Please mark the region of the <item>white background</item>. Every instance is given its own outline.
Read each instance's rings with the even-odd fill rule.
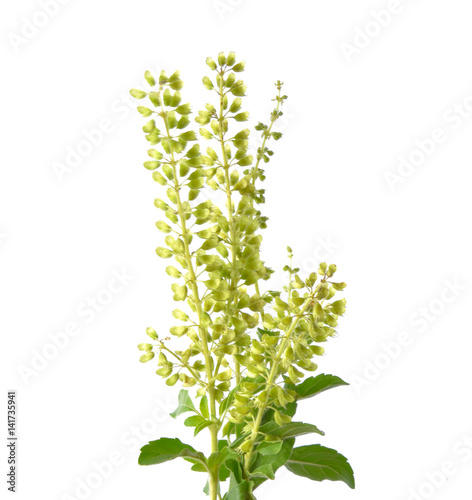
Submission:
[[[142,87],[144,70],[181,70],[185,97],[198,112],[210,96],[200,83],[207,70],[205,58],[230,49],[247,62],[245,107],[251,112],[251,125],[268,118],[277,78],[283,80],[289,97],[281,127],[285,137],[273,147],[277,153],[267,168],[267,204],[263,207],[271,222],[265,234],[265,259],[278,271],[285,263],[287,243],[293,246],[301,270],[309,273],[322,258],[337,264],[340,278],[347,282],[348,313],[319,363],[321,372],[338,374],[352,384],[302,403],[299,417],[315,423],[327,433],[319,442],[345,453],[356,472],[357,488],[353,492],[342,483],[313,483],[284,471],[257,496],[262,499],[302,498],[387,500],[471,498],[472,454],[460,443],[464,436],[472,436],[470,292],[472,277],[470,225],[471,179],[472,86],[470,4],[462,0],[402,0],[378,25],[374,15],[390,5],[386,1],[284,2],[276,0],[74,1],[57,3],[47,15],[36,0],[2,2],[0,107],[2,119],[0,235],[2,409],[6,408],[6,390],[17,389],[19,407],[19,499],[172,499],[203,498],[204,475],[189,472],[186,462],[177,461],[157,467],[137,466],[138,447],[163,435],[192,440],[189,430],[165,415],[175,407],[176,394],[157,377],[152,366],[139,364],[136,344],[146,341],[145,328],[152,325],[161,332],[172,325],[169,280],[163,271],[166,264],[153,253],[163,236],[153,227],[159,216],[152,203],[161,190],[142,166],[148,146],[140,129],[144,122],[128,97],[128,88]],[[67,153],[105,122],[108,132],[70,171],[57,175],[57,163],[65,164]],[[76,335],[33,374],[19,374],[38,365],[38,353],[51,348],[51,334],[62,333],[70,322],[77,325]],[[92,316],[84,304],[88,297],[104,297],[114,272],[124,274],[125,283],[103,310]],[[443,130],[442,141],[427,158],[414,150],[437,129]],[[111,459],[116,463],[98,477],[94,465]],[[410,157],[417,165],[399,171],[400,156]],[[448,481],[437,471],[449,460]],[[195,443],[207,451],[204,432]],[[387,171],[399,175],[393,183],[386,180]],[[427,474],[433,474],[436,486],[428,486]],[[299,441],[313,443],[313,435]]]

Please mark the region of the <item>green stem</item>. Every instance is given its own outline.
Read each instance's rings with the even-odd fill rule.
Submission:
[[[270,134],[273,126],[275,122],[278,118],[278,114],[280,107],[281,103],[280,99],[277,99],[276,112],[273,119],[271,116],[271,124],[265,132],[263,141],[261,147],[261,153],[258,157],[255,165],[253,169],[252,183],[254,186],[257,178],[258,169],[260,162],[263,156],[263,154],[267,140],[270,138]],[[279,87],[278,94],[278,98],[280,98],[281,90]]]
[[[229,164],[225,149],[225,143],[223,131],[224,112],[223,105],[224,94],[223,91],[223,82],[224,70],[220,71],[221,78],[219,87],[220,103],[220,111],[218,119],[220,125],[219,136],[219,141],[221,145],[224,172],[225,174],[225,189],[227,198],[228,220],[230,231],[231,260],[232,264],[232,270],[231,285],[234,295],[234,300],[236,303],[237,297],[237,278],[236,274],[237,264],[237,249],[238,243],[233,214],[233,208],[231,194],[231,187],[229,173]],[[240,363],[234,360],[235,366],[236,385],[240,384],[241,376],[241,372]]]
[[[258,157],[254,166],[252,174],[252,183],[254,187],[256,182],[260,162],[263,156],[263,152],[267,141],[270,137],[270,134],[272,130],[273,125],[277,119],[281,103],[280,99],[277,100],[275,119],[271,119],[271,123],[266,132],[261,146],[261,153]],[[255,287],[256,292],[260,297],[260,291],[259,284],[260,283],[256,282]],[[281,87],[278,90],[278,98],[280,98],[281,94]],[[262,320],[264,320],[264,312],[261,313]],[[253,200],[251,200],[251,201],[253,205]]]
[[[167,347],[165,345],[162,341],[158,340],[159,343],[160,341],[161,346],[161,350],[164,350],[168,352],[178,360],[182,365],[182,367],[184,367],[190,371],[188,372],[192,374],[192,375],[197,381],[200,385],[205,385],[199,378],[199,374],[187,363],[183,362],[181,357]]]
[[[219,488],[218,473],[210,473],[209,478],[210,499],[211,500],[217,500],[217,496],[221,498],[219,494]]]
[[[204,358],[208,383],[208,391],[211,420],[216,420],[216,405],[214,381],[211,367],[212,365],[212,358],[209,348],[208,335],[208,331],[206,327],[202,326],[203,313],[203,309],[199,294],[196,276],[190,251],[189,232],[186,225],[186,221],[180,194],[181,187],[178,181],[177,164],[173,151],[171,149],[171,164],[174,176],[174,187],[176,194],[176,199],[182,233],[182,237],[184,245],[184,251],[190,277],[193,298],[199,320],[199,330]],[[211,452],[214,453],[218,451],[218,427],[216,424],[209,426],[211,438]],[[218,482],[218,476],[210,475],[210,500],[217,500]],[[162,116],[165,126],[168,138],[171,139],[170,129],[168,125],[166,112],[162,103],[161,91],[159,97],[161,104]]]

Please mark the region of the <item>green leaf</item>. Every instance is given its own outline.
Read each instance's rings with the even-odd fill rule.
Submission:
[[[231,473],[230,478],[230,484],[228,492],[224,497],[224,500],[247,500],[250,489],[250,484],[248,481],[244,480],[240,482],[237,482],[233,473]]]
[[[275,441],[271,442],[269,441],[265,441],[261,442],[257,448],[257,451],[263,455],[272,455],[277,454],[280,450],[283,444],[283,443],[282,439],[281,441]]]
[[[301,384],[294,386],[288,386],[288,388],[295,390],[298,395],[298,399],[304,399],[312,397],[327,390],[340,386],[350,385],[337,376],[331,375],[321,374],[315,377],[309,377]]]
[[[251,475],[263,475],[264,477],[254,480],[257,486],[266,480],[267,477],[271,477],[268,473],[268,467],[269,465],[273,476],[277,470],[286,463],[290,456],[295,442],[295,437],[284,441],[280,450],[277,454],[267,455],[258,454],[256,459],[251,466]]]
[[[196,426],[194,433],[194,436],[198,435],[201,431],[207,427],[208,427],[214,423],[210,420],[204,420]]]
[[[326,434],[314,425],[301,422],[291,422],[279,427],[275,421],[271,421],[261,426],[260,431],[266,434],[279,438],[283,440],[311,433],[316,433],[322,435]]]
[[[275,479],[275,474],[271,465],[272,464],[264,464],[256,469],[256,470],[252,472],[252,475],[255,476],[260,477],[264,479]]]
[[[219,413],[220,417],[224,415],[224,414],[227,410],[232,404],[233,403],[236,390],[239,389],[239,386],[231,390],[226,398],[222,400],[219,406]]]
[[[191,446],[183,443],[177,438],[163,438],[150,442],[141,448],[141,452],[138,461],[139,465],[148,465],[159,464],[179,457],[188,458],[206,463],[205,457],[202,453],[198,452]]]
[[[201,472],[206,472],[207,474],[208,470],[207,467],[203,464],[199,462],[195,462],[193,466],[191,468],[192,471]],[[189,458],[188,461],[191,461]]]
[[[189,395],[187,390],[182,389],[179,394],[178,401],[178,405],[175,411],[169,414],[174,418],[186,412],[191,411],[197,412],[196,411],[195,407]]]
[[[208,399],[206,395],[201,398],[201,399],[199,407],[200,408],[200,412],[203,416],[203,417],[207,419],[210,417],[208,405]]]
[[[317,481],[329,480],[334,481],[344,481],[350,488],[355,489],[355,483],[354,474],[352,469],[346,458],[335,450],[318,445],[308,445],[293,449],[292,454],[285,465],[288,470],[297,475]]]
[[[240,482],[242,478],[241,464],[242,456],[237,453],[232,449],[227,446],[227,440],[219,440],[218,445],[219,451],[215,453],[212,453],[208,459],[208,465],[211,470],[215,470],[219,465],[219,477],[220,481],[224,481],[230,477],[231,471]]]
[[[188,427],[195,427],[201,423],[205,421],[205,420],[202,416],[198,415],[192,415],[194,416],[187,417],[185,421],[184,420],[184,425]]]

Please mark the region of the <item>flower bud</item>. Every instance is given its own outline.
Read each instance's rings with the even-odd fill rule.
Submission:
[[[327,273],[329,277],[333,276],[337,269],[337,266],[334,264],[330,264],[328,268],[328,273]]]
[[[212,90],[214,87],[214,86],[209,77],[205,76],[202,80],[204,87],[208,89],[208,90]]]
[[[175,278],[179,278],[183,275],[182,274],[179,270],[172,266],[168,266],[166,269],[166,273],[170,276]]]
[[[338,315],[342,315],[345,313],[346,309],[345,305],[346,303],[346,299],[342,299],[334,302],[331,305],[331,309],[334,314]]]
[[[324,275],[326,273],[327,269],[327,264],[324,262],[320,264],[318,272],[319,275]]]
[[[238,164],[241,166],[248,166],[252,164],[253,160],[253,156],[251,155],[247,155],[238,161]]]
[[[153,359],[155,355],[154,352],[147,352],[147,353],[142,355],[140,358],[140,362],[145,363]]]
[[[216,386],[219,390],[224,392],[229,390],[231,386],[231,383],[228,381],[226,381],[221,383]]]
[[[173,335],[180,337],[187,333],[188,331],[188,327],[184,326],[173,326],[175,327],[171,327],[169,331]]]
[[[156,81],[152,74],[151,75],[150,71],[146,71],[144,75],[144,76],[146,80],[150,86],[154,86],[156,85]]]
[[[152,92],[150,93],[149,94],[149,98],[152,103],[155,107],[159,107],[161,106],[161,102],[159,97],[159,93],[157,92]]]
[[[174,386],[177,382],[179,379],[179,373],[178,375],[177,373],[173,375],[166,380],[166,384],[169,386]]]
[[[170,258],[173,254],[174,253],[170,250],[163,247],[159,247],[156,249],[156,253],[159,257],[164,258]]]
[[[146,329],[146,333],[151,339],[156,340],[158,339],[158,336],[156,332],[153,328],[149,327]]]
[[[172,312],[173,317],[177,319],[185,322],[189,320],[189,319],[188,315],[184,312],[178,309],[177,309]]]
[[[232,376],[232,371],[233,370],[229,369],[225,371],[220,373],[216,376],[216,380],[221,381],[227,381],[231,380]]]
[[[323,322],[333,328],[337,326],[338,322],[337,322],[336,318],[329,314],[327,314],[324,319]]]
[[[212,120],[210,124],[210,125],[212,129],[214,134],[219,135],[220,131],[220,124],[218,121],[214,120]]]
[[[209,56],[206,60],[206,64],[210,67],[211,70],[215,70],[217,66],[214,60],[210,57]]]
[[[142,343],[138,345],[138,349],[142,351],[152,351],[153,347],[151,344],[146,343]]]
[[[138,112],[144,117],[147,117],[152,115],[152,110],[146,107],[142,106],[138,106],[137,108]]]
[[[243,84],[242,80],[241,80],[237,82],[236,83],[231,89],[231,93],[235,96],[239,96],[241,97],[245,95],[245,92],[247,89],[246,85]]]
[[[213,138],[213,134],[206,129],[204,128],[200,128],[199,133],[200,131],[200,134],[203,138],[208,139],[208,140]]]
[[[221,51],[218,55],[218,64],[221,66],[225,65],[226,61],[226,57],[224,53],[222,52]]]
[[[149,170],[153,170],[157,169],[160,165],[160,162],[156,161],[147,161],[143,163],[144,167]]]
[[[188,116],[183,114],[177,123],[177,129],[179,129],[180,130],[185,128],[190,122],[190,120]]]
[[[191,108],[189,103],[185,104],[180,106],[176,108],[176,112],[181,115],[187,115],[191,113]]]
[[[225,82],[225,86],[229,88],[230,87],[234,84],[236,77],[234,73],[230,73],[227,78]]]
[[[156,120],[152,119],[143,126],[142,129],[145,133],[149,133],[153,131],[156,127],[155,126],[155,121]]]
[[[318,302],[317,302],[314,307],[313,310],[313,317],[316,322],[324,316],[324,311],[320,303]]]
[[[236,113],[241,107],[242,103],[242,99],[238,97],[234,99],[230,107],[229,111],[232,113]]]
[[[178,107],[181,101],[181,93],[178,91],[176,91],[173,96],[171,102],[171,107]]]
[[[240,72],[244,71],[245,65],[246,63],[243,61],[235,65],[232,69],[236,72]]]
[[[274,419],[276,423],[280,426],[284,426],[283,425],[291,422],[291,417],[287,415],[283,414],[276,410],[274,413]]]
[[[253,444],[251,439],[247,439],[247,440],[243,442],[240,446],[241,451],[245,453],[249,452],[251,449]]]
[[[131,88],[130,93],[134,98],[139,99],[143,99],[147,94],[146,92],[136,89],[132,89]]]
[[[246,121],[248,120],[249,116],[249,112],[241,112],[243,113],[236,114],[234,117],[235,120],[239,122]]]
[[[315,283],[317,279],[317,273],[312,272],[309,276],[307,280],[306,281],[307,286],[312,287]]]
[[[226,63],[228,66],[232,66],[235,62],[236,58],[236,56],[235,52],[230,52],[227,57]]]
[[[157,160],[159,160],[163,158],[163,154],[158,151],[154,149],[149,149],[148,151],[148,155],[153,158]]]

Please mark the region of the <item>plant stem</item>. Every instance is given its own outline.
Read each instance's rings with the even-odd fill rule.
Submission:
[[[272,130],[273,125],[278,118],[278,113],[280,109],[281,101],[277,99],[276,113],[274,119],[271,118],[271,122],[269,127],[264,135],[264,138],[261,147],[261,154],[257,158],[256,162],[253,168],[252,177],[251,181],[254,187],[255,186],[258,172],[259,165],[264,153],[265,146],[267,141],[270,137],[270,134]],[[256,281],[255,286],[256,293],[260,296],[260,292],[259,283]],[[281,87],[278,90],[278,98],[280,98],[281,94]],[[262,320],[264,320],[264,312],[261,313]],[[253,206],[253,201],[251,198],[251,202]]]
[[[236,274],[237,264],[237,249],[238,243],[233,214],[233,207],[231,195],[231,187],[229,175],[229,164],[225,149],[225,143],[223,131],[224,112],[223,105],[224,94],[223,93],[223,80],[224,70],[220,71],[221,79],[219,87],[220,103],[220,112],[218,117],[220,126],[219,129],[219,141],[221,145],[223,164],[225,175],[225,189],[227,198],[228,220],[230,231],[231,254],[232,260],[232,270],[231,285],[234,295],[234,300],[236,303],[237,297],[237,278]],[[241,374],[240,363],[234,360],[235,365],[236,385],[240,384]]]
[[[210,416],[212,420],[216,420],[216,405],[214,384],[214,380],[211,367],[212,359],[209,347],[207,328],[202,325],[203,315],[203,309],[199,294],[196,276],[190,251],[189,236],[189,231],[186,225],[186,221],[180,194],[181,187],[178,181],[177,164],[173,151],[171,149],[171,164],[174,176],[174,186],[184,246],[184,251],[188,269],[192,291],[193,298],[199,320],[199,329],[208,382],[208,389],[210,412]],[[218,427],[216,424],[209,426],[211,438],[211,452],[214,453],[218,451]],[[209,480],[210,488],[210,500],[217,500],[218,482],[218,475],[210,474]],[[170,129],[168,125],[166,112],[162,103],[161,91],[159,97],[161,104],[162,116],[165,126],[168,138],[171,139]]]
[[[264,154],[264,151],[267,140],[270,138],[270,134],[272,130],[273,125],[278,118],[278,114],[280,107],[281,103],[280,99],[277,99],[277,104],[275,112],[274,118],[271,117],[271,123],[267,130],[266,130],[264,134],[264,138],[261,147],[261,153],[262,154],[258,155],[256,163],[253,169],[252,179],[252,183],[254,186],[257,178],[258,168],[261,160]],[[281,90],[280,87],[278,93],[278,98],[280,98]]]

